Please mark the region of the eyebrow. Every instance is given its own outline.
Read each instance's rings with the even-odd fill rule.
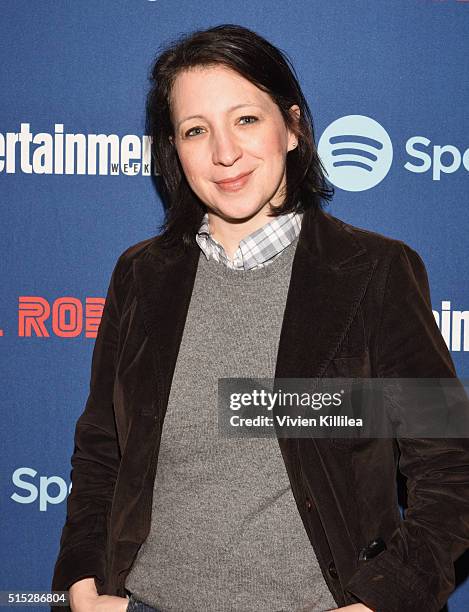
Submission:
[[[255,106],[261,108],[262,108],[259,104],[253,103],[242,103],[231,107],[226,111],[229,113],[239,108],[240,108],[248,106]],[[204,115],[192,115],[180,120],[177,124],[177,128],[178,130],[182,123],[191,119],[195,119],[197,118],[204,119]]]

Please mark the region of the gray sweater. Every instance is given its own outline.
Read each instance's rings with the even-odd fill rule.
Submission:
[[[219,437],[217,427],[217,378],[222,377],[246,377],[273,378],[281,326],[297,239],[267,266],[247,271],[230,269],[201,255],[175,370],[163,429],[154,488],[150,533],[140,549],[124,585],[139,599],[166,612],[263,612],[296,611],[309,604],[308,610],[322,611],[337,607],[325,582],[296,506],[276,437],[263,438],[231,439]]]

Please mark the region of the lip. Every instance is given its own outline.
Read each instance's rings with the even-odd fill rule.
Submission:
[[[220,180],[215,182],[221,189],[226,190],[237,190],[243,187],[247,181],[250,175],[252,174],[253,170],[246,173],[242,173],[234,177],[229,178]]]

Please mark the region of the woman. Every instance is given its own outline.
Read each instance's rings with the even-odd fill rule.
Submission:
[[[76,427],[71,490],[52,589],[69,590],[72,611],[231,610],[236,611],[323,610],[438,611],[454,588],[453,561],[468,545],[468,445],[466,440],[430,439],[223,439],[217,435],[217,380],[224,377],[455,377],[454,365],[433,318],[425,269],[419,255],[403,243],[347,225],[322,211],[321,201],[331,199],[314,143],[311,113],[290,65],[281,52],[257,34],[240,26],[222,25],[186,36],[166,49],[155,62],[148,102],[149,126],[167,214],[163,234],[130,247],[116,262],[93,355],[90,396]],[[399,513],[395,479],[399,452],[401,470],[409,481],[409,506],[404,520]]]

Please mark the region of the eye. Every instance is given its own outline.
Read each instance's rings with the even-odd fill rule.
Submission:
[[[195,131],[193,130],[201,130],[204,128],[199,127],[195,127],[188,130],[185,133],[185,137],[192,137],[192,135],[191,133]],[[196,133],[195,135],[197,135]]]
[[[244,116],[239,119],[241,120],[246,119],[255,120],[253,121],[249,121],[249,123],[254,123],[258,121],[258,118],[254,116]]]

